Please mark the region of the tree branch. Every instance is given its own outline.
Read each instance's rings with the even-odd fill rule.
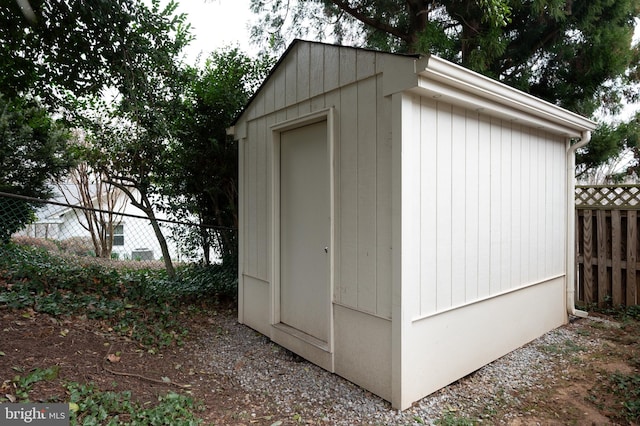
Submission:
[[[408,43],[412,41],[411,35],[406,33],[395,27],[385,23],[378,19],[372,18],[363,13],[357,8],[349,5],[348,1],[340,0],[330,0],[330,2],[341,10],[347,13],[357,20],[369,26],[398,37]]]

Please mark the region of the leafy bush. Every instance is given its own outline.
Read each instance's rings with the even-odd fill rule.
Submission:
[[[162,425],[166,424],[191,426],[203,423],[193,413],[202,410],[202,406],[193,402],[192,398],[172,392],[159,396],[157,404],[150,405],[143,405],[133,400],[131,392],[123,392],[101,391],[92,384],[81,384],[74,382],[64,383],[69,396],[68,400],[70,408],[70,424],[99,425],[105,424],[112,425],[128,424],[133,425]],[[34,383],[55,380],[58,376],[59,366],[55,366],[45,369],[36,369],[24,375],[16,375],[10,383],[14,389],[15,395],[12,400],[6,396],[0,397],[0,403],[8,401],[29,402],[29,393]]]
[[[632,423],[637,423],[640,419],[640,375],[636,374],[629,375],[616,372],[610,376],[610,385],[613,392],[616,395],[621,399],[621,404],[624,409],[622,414],[626,420]]]
[[[11,240],[13,243],[24,246],[30,246],[42,248],[47,250],[51,252],[55,252],[59,251],[59,248],[55,241],[46,238],[42,238],[25,236],[14,236]]]
[[[101,424],[116,425],[120,424],[143,425],[154,425],[169,424],[179,426],[189,426],[201,424],[201,420],[194,416],[193,411],[199,408],[194,403],[192,399],[186,396],[171,392],[163,396],[158,396],[158,403],[153,407],[144,406],[132,400],[130,392],[101,392],[91,385],[82,385],[75,383],[71,383],[66,386],[70,394],[71,420],[72,424],[96,425]]]
[[[210,298],[218,303],[221,299],[228,300],[235,300],[237,297],[237,274],[235,268],[219,264],[210,265],[192,264],[177,269],[177,275],[175,280],[157,280],[148,288],[154,296],[161,300],[179,298],[186,300],[193,300],[203,298]]]
[[[60,241],[60,249],[68,253],[78,256],[95,256],[94,245],[89,237],[72,237],[67,239]]]
[[[603,306],[599,306],[595,303],[581,308],[588,311],[592,311],[597,312],[614,317],[615,318],[623,321],[628,320],[633,320],[640,321],[640,305],[633,305],[629,306],[619,305],[612,305],[610,298],[607,298],[607,303]]]
[[[197,300],[199,306],[206,306],[207,302],[218,303],[221,298],[231,298],[235,297],[236,281],[235,275],[222,265],[208,266],[192,265],[179,269],[177,280],[169,280],[163,270],[135,269],[119,271],[96,263],[82,264],[78,260],[60,256],[39,248],[6,244],[0,246],[0,285],[6,288],[0,292],[0,304],[14,309],[28,308],[55,316],[85,314],[88,318],[105,320],[118,332],[151,347],[161,347],[180,342],[186,333],[184,315],[195,307],[188,305]]]
[[[28,202],[16,199],[0,197],[0,242],[8,242],[10,239],[12,234],[24,228],[27,224],[32,223],[35,219],[35,215],[33,207]]]
[[[32,291],[39,292],[52,289],[80,291],[99,291],[111,295],[117,294],[119,289],[116,285],[118,278],[117,271],[108,269],[96,264],[82,264],[74,260],[58,256],[42,248],[27,246],[19,246],[9,243],[0,246],[0,272],[2,277],[9,282],[23,283]]]

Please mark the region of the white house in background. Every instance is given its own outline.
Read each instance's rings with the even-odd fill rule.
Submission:
[[[585,144],[596,125],[592,121],[434,56],[405,56],[297,40],[292,43],[230,130],[239,142],[239,321],[270,337],[275,342],[385,398],[399,410],[568,321],[568,314],[575,314],[573,298],[573,179],[574,149]]]
[[[123,260],[160,260],[162,256],[161,249],[150,222],[146,217],[145,213],[133,205],[124,193],[120,193],[114,205],[114,223],[112,257]],[[93,248],[89,231],[85,228],[87,221],[81,209],[82,205],[72,200],[79,200],[77,188],[71,184],[63,185],[67,198],[61,192],[56,195],[52,201],[63,204],[70,203],[70,207],[53,204],[47,204],[36,212],[37,221],[18,234],[38,238],[44,238],[61,241],[68,241],[72,239],[83,239],[88,247]],[[173,260],[180,260],[180,254],[175,242],[169,238],[171,232],[167,226],[163,224],[163,232],[168,244],[170,253]],[[158,218],[165,219],[164,215],[158,213]]]

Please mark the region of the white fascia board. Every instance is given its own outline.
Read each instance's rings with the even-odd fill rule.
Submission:
[[[416,64],[419,77],[417,91],[423,95],[438,98],[492,115],[496,115],[506,119],[526,123],[536,128],[542,128],[557,134],[568,137],[580,137],[582,132],[594,130],[597,126],[595,122],[579,115],[465,68],[432,55],[419,60]]]

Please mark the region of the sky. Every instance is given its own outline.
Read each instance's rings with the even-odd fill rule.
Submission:
[[[251,55],[257,52],[258,48],[249,42],[249,23],[257,18],[249,9],[250,0],[179,0],[178,12],[186,13],[188,22],[192,25],[191,33],[196,37],[187,50],[187,61],[193,65],[200,52],[203,60],[209,53],[225,46],[238,45],[242,50]]]

